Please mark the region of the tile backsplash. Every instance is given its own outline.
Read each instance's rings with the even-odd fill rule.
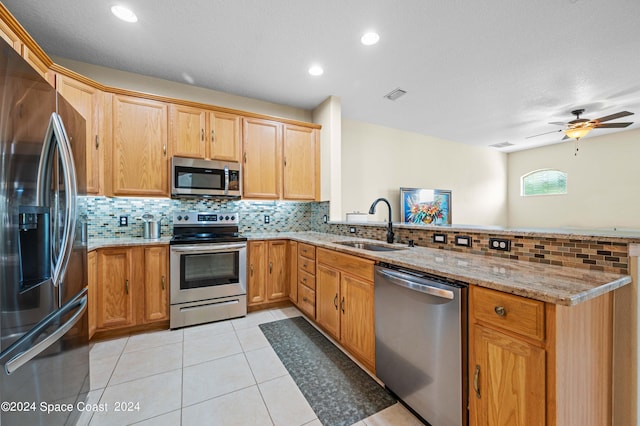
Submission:
[[[314,230],[322,224],[322,216],[328,213],[328,202],[320,203],[282,201],[259,201],[185,198],[181,199],[155,198],[94,197],[86,196],[83,200],[87,217],[89,238],[130,237],[139,237],[143,235],[142,215],[146,213],[152,214],[156,218],[162,218],[161,227],[162,236],[171,236],[173,232],[172,218],[175,211],[237,211],[240,215],[240,232],[289,232]],[[128,216],[128,226],[120,226],[120,216]],[[269,223],[265,223],[265,215],[269,215]]]

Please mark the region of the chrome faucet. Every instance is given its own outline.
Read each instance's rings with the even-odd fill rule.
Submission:
[[[392,209],[390,204],[388,200],[384,198],[377,198],[372,204],[369,210],[369,214],[375,214],[376,205],[380,202],[384,202],[388,206],[389,214],[388,226],[387,235],[387,243],[394,243],[394,235],[392,225]]]

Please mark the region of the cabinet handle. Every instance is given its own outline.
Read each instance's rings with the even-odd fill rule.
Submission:
[[[304,262],[303,267],[305,269],[308,267],[306,262],[305,264]]]
[[[506,310],[504,307],[500,306],[496,306],[494,309],[494,311],[498,316],[505,317],[506,315]]]
[[[125,281],[125,291],[128,296],[129,293],[129,281],[127,278]]]
[[[247,154],[245,151],[243,154],[243,159],[244,163],[247,163]]]
[[[286,168],[287,164],[287,160],[285,155],[284,160],[284,165]]]
[[[307,278],[305,276],[302,280],[303,283],[306,283],[307,282]]]
[[[163,146],[163,155],[166,156],[167,152],[167,147],[165,143]]]
[[[308,302],[308,299],[305,297],[303,297],[303,301],[306,302]]]
[[[341,300],[341,310],[344,315],[345,312],[345,300],[344,295]]]
[[[213,128],[211,131],[211,142],[214,143],[215,143],[215,131]]]
[[[252,263],[250,266],[250,275],[253,276],[254,268]]]
[[[96,134],[95,137],[95,148],[98,149],[99,147],[99,135]]]
[[[269,262],[269,272],[271,275],[272,271],[273,263],[271,262]]]
[[[482,398],[481,397],[479,386],[479,384],[480,366],[476,365],[474,374],[473,383],[474,390],[478,399]]]
[[[338,309],[338,295],[337,292],[334,298],[334,305],[337,311]]]
[[[162,290],[165,290],[165,278],[164,274],[161,278],[161,286]]]
[[[201,129],[201,141],[204,141],[204,129]]]

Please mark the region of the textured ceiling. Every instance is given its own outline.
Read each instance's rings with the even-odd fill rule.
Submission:
[[[48,54],[180,82],[259,99],[312,110],[329,95],[341,96],[343,117],[439,137],[478,146],[486,146],[507,141],[514,144],[507,152],[561,141],[561,132],[530,139],[525,137],[561,128],[547,123],[572,120],[571,109],[586,108],[585,118],[595,118],[627,109],[636,114],[618,121],[636,121],[628,130],[640,126],[640,0],[489,0],[485,1],[387,0],[188,0],[127,0],[119,2],[132,8],[140,18],[137,24],[122,23],[109,13],[114,0],[2,0],[7,7]],[[373,28],[382,36],[378,45],[366,47],[359,43],[360,35]],[[409,93],[396,101],[387,101],[383,96],[398,86]],[[322,64],[326,72],[320,77],[310,77],[306,71],[312,63]],[[596,130],[584,139],[608,133],[615,130]]]

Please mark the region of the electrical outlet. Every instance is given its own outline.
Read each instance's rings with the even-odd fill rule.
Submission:
[[[328,217],[327,215],[323,215],[323,223],[326,223],[324,224],[328,223]]]
[[[471,247],[472,245],[472,241],[471,237],[467,236],[455,236],[455,245],[460,246]]]
[[[498,238],[490,238],[489,241],[489,248],[492,249],[502,251],[510,251],[510,240],[506,239]]]
[[[447,242],[447,235],[445,234],[434,234],[433,237],[433,243],[437,243],[446,244]]]
[[[124,227],[128,226],[128,216],[120,216],[119,219],[119,226]]]
[[[264,222],[265,224],[269,224],[270,222],[270,216],[268,215],[264,215]]]
[[[355,234],[356,232],[356,228],[354,227],[349,227],[349,232]]]

